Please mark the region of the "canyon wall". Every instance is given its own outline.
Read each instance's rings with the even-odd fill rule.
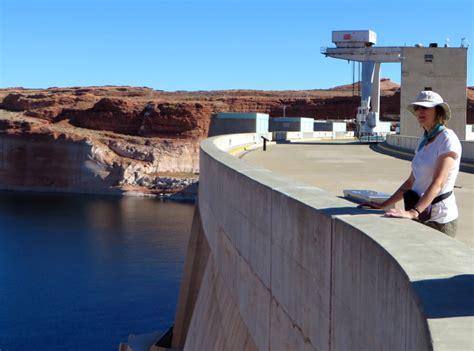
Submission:
[[[123,178],[123,171],[105,161],[107,151],[85,140],[69,140],[65,138],[59,138],[55,140],[46,135],[33,135],[0,135],[0,187],[4,189],[30,189],[50,191],[81,192],[103,192],[109,188],[111,192],[120,192],[118,188],[112,189]]]
[[[359,101],[358,86],[346,85],[327,90],[283,91],[254,91],[246,90],[179,92],[165,92],[143,87],[117,87],[113,86],[34,89],[12,88],[0,90],[0,135],[2,142],[0,188],[55,190],[86,192],[133,192],[157,194],[170,194],[184,190],[197,181],[199,169],[199,142],[207,137],[211,116],[218,112],[256,112],[267,113],[272,117],[282,116],[284,107],[286,116],[307,117],[318,119],[354,119]],[[396,121],[399,115],[400,94],[398,85],[382,78],[381,85],[381,120]],[[468,89],[468,123],[474,123],[474,91],[472,87]]]

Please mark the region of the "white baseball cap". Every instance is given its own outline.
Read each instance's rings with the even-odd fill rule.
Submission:
[[[449,105],[443,101],[443,99],[438,93],[431,91],[426,90],[424,91],[420,91],[416,98],[416,100],[407,106],[407,110],[411,112],[414,116],[415,114],[414,106],[421,106],[429,108],[432,108],[437,106],[441,106],[445,113],[445,117],[448,121],[451,117],[451,113]]]

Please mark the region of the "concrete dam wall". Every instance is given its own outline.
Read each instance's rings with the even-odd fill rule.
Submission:
[[[228,151],[255,142],[254,134],[220,136],[203,141],[201,145],[199,198],[188,250],[171,346],[188,350],[465,350],[473,348],[474,309],[471,296],[473,283],[472,250],[457,241],[411,221],[382,217],[374,212],[355,208],[353,203],[331,196],[323,190],[284,178],[230,155]]]

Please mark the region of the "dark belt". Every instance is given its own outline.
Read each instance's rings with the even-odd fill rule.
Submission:
[[[407,211],[412,209],[416,206],[420,199],[420,197],[416,192],[412,190],[407,190],[403,195],[404,203],[406,212]],[[430,204],[430,206],[440,202],[449,197],[452,193],[452,191],[449,191],[449,192],[439,195],[433,199],[433,200]]]
[[[434,198],[434,200],[430,203],[433,205],[444,200],[449,197],[452,193],[452,191],[449,191],[449,192],[442,194]]]

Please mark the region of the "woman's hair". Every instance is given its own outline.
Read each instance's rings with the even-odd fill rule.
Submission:
[[[439,105],[438,105],[436,106],[435,107],[435,114],[437,122],[443,124],[443,125],[447,125],[447,122],[446,113],[443,107]]]

